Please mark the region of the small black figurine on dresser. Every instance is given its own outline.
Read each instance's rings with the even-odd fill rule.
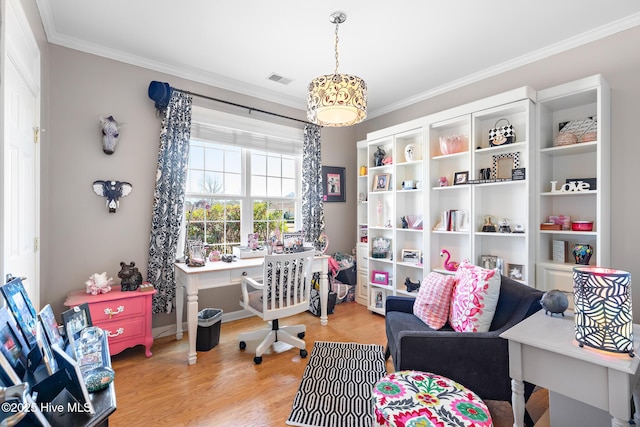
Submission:
[[[121,269],[118,273],[118,277],[122,279],[121,282],[121,291],[136,291],[142,283],[142,276],[137,267],[135,267],[135,262],[131,262],[128,264],[121,262]]]

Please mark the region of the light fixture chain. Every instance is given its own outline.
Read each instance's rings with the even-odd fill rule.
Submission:
[[[339,42],[338,31],[339,23],[336,23],[335,36],[335,53],[336,65],[334,73],[334,76],[338,74],[339,59],[338,52],[338,40]]]

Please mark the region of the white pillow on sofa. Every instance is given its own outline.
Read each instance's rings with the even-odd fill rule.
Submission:
[[[433,329],[437,330],[443,327],[447,321],[449,313],[450,303],[452,293],[455,282],[453,276],[445,275],[435,272],[430,272],[423,280],[413,306],[413,314]]]
[[[460,332],[488,332],[494,316],[500,291],[501,276],[497,269],[485,269],[474,265],[465,260],[460,263],[455,275],[455,285],[451,299],[451,306],[449,314],[449,322],[453,329]]]

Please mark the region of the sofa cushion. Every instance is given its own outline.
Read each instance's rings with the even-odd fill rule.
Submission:
[[[452,296],[449,321],[454,330],[461,332],[488,332],[495,313],[500,291],[501,276],[496,269],[490,270],[475,266],[464,259],[459,266],[455,276],[455,284]]]
[[[455,282],[453,276],[445,275],[435,272],[430,272],[423,280],[413,306],[413,314],[419,318],[433,329],[438,330],[444,326],[448,319],[450,307],[451,296]]]

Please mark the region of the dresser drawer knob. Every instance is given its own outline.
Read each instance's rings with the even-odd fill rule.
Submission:
[[[116,337],[124,333],[124,328],[121,327],[117,329],[115,334],[114,334],[110,331],[105,329],[105,332],[107,336],[112,338],[115,337]]]
[[[242,276],[246,277],[247,276],[247,272],[245,271],[243,271],[242,274]]]
[[[108,318],[112,318],[112,316],[119,314],[123,312],[124,312],[124,306],[119,306],[115,311],[111,308],[106,308],[104,309],[104,313],[110,317]]]

